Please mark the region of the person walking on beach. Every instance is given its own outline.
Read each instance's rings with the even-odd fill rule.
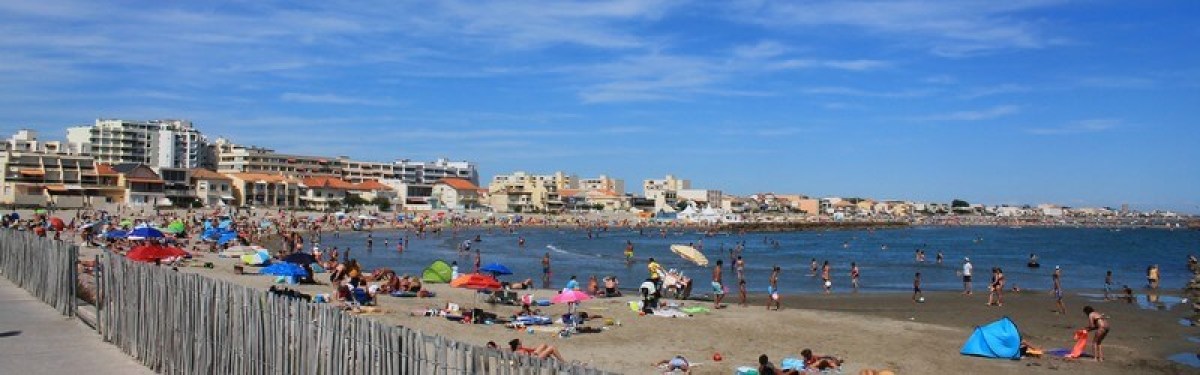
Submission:
[[[550,260],[550,255],[547,251],[541,261],[542,265],[543,273],[542,279],[543,283],[543,288],[549,288],[551,275]]]
[[[746,283],[745,279],[738,279],[738,286],[739,294],[740,298],[739,303],[740,306],[744,307],[748,306],[747,301],[747,294]]]
[[[1001,268],[997,267],[992,269],[993,276],[992,277],[992,281],[989,287],[989,295],[988,306],[994,305],[998,306],[1002,306],[1002,295],[1005,282],[1003,273]]]
[[[1061,286],[1061,270],[1060,266],[1055,266],[1055,269],[1052,275],[1053,287],[1053,293],[1056,303],[1056,313],[1065,315],[1066,311],[1063,299],[1063,292]]]
[[[1094,354],[1097,361],[1101,363],[1104,359],[1102,347],[1102,343],[1109,331],[1109,324],[1106,316],[1100,312],[1096,311],[1090,306],[1085,306],[1082,311],[1088,316],[1088,324],[1086,328],[1089,332],[1094,331],[1093,339],[1094,347]]]
[[[725,294],[724,287],[722,283],[723,260],[717,260],[716,265],[713,270],[712,286],[714,295],[714,308],[717,309],[723,308],[722,301]]]
[[[963,294],[966,295],[972,295],[972,273],[973,267],[970,261],[969,257],[965,257],[964,262],[961,273],[962,278],[964,287]]]
[[[772,305],[774,305],[777,312],[781,307],[778,286],[778,280],[781,269],[779,265],[774,266],[771,274],[769,278],[768,295],[767,310],[771,310]]]
[[[855,262],[851,263],[850,275],[852,284],[853,292],[857,293],[859,286],[859,277],[860,273],[858,268]]]
[[[923,298],[923,294],[921,288],[921,272],[916,272],[914,277],[913,284],[913,294],[912,298],[915,303],[920,303]]]

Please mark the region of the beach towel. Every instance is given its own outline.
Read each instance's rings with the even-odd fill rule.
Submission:
[[[658,309],[653,312],[653,316],[668,317],[673,317],[671,318],[680,317],[690,317],[690,315],[681,311],[677,310],[669,309]]]
[[[784,370],[791,370],[802,371],[806,368],[803,360],[792,357],[783,359],[780,363],[780,368]]]
[[[1078,358],[1082,356],[1085,349],[1087,345],[1088,333],[1087,329],[1080,329],[1075,332],[1074,339],[1077,341],[1069,354],[1065,355],[1065,358]]]
[[[413,292],[403,291],[398,291],[390,293],[391,296],[396,297],[407,298],[416,297],[417,293]]]
[[[688,306],[690,307],[685,307],[679,310],[689,314],[708,313],[710,312],[710,309],[705,307],[699,306]]]
[[[515,322],[526,325],[545,325],[552,324],[551,318],[542,316],[518,316],[515,320]]]
[[[757,368],[748,366],[739,366],[735,371],[735,375],[759,375]]]

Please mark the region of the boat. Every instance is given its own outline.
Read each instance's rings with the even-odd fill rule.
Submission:
[[[676,245],[671,245],[671,251],[685,259],[692,262],[701,267],[706,267],[709,262],[703,253],[691,246],[675,244]]]

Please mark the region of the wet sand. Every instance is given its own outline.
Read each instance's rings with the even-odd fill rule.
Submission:
[[[730,307],[690,317],[674,318],[639,316],[626,306],[635,296],[595,299],[583,303],[580,310],[621,322],[600,333],[579,334],[563,339],[550,332],[525,333],[498,325],[466,325],[438,317],[409,316],[412,310],[443,307],[450,301],[466,308],[477,306],[504,317],[516,313],[520,307],[486,304],[471,291],[452,288],[444,284],[427,284],[427,288],[439,294],[434,298],[379,297],[379,306],[389,313],[366,315],[372,318],[480,345],[492,340],[502,344],[519,336],[527,345],[548,344],[557,346],[566,358],[629,374],[655,373],[651,363],[680,354],[698,364],[695,374],[729,374],[738,366],[755,364],[760,354],[766,354],[777,364],[786,357],[798,357],[802,348],[846,358],[843,373],[853,374],[864,368],[887,368],[902,374],[962,373],[999,374],[1048,374],[1071,373],[1106,374],[1148,373],[1153,374],[1198,373],[1199,369],[1171,362],[1166,357],[1197,350],[1187,337],[1200,335],[1200,328],[1180,325],[1179,319],[1189,314],[1181,304],[1168,311],[1147,310],[1134,303],[1093,301],[1073,294],[1066,298],[1067,315],[1054,314],[1052,297],[1046,292],[1008,293],[1003,307],[985,306],[987,293],[966,297],[954,292],[926,292],[927,303],[913,304],[909,294],[850,294],[783,296],[784,310],[766,311],[763,296],[751,296],[750,307],[737,307],[735,294],[726,300]],[[1048,358],[1015,361],[975,358],[957,354],[974,327],[1008,315],[1015,321],[1027,341],[1047,349],[1070,347],[1072,331],[1087,323],[1081,308],[1087,303],[1110,316],[1113,329],[1105,343],[1106,362],[1098,363],[1090,359],[1072,361]],[[268,276],[233,274],[233,260],[207,255],[200,259],[217,263],[214,269],[182,267],[181,272],[200,272],[209,276],[265,289],[275,280]],[[330,285],[299,285],[292,288],[307,293],[332,293]],[[557,305],[540,308],[549,315],[565,314],[567,307]],[[681,305],[711,307],[711,302],[680,300]],[[553,291],[535,290],[536,299],[550,299]],[[725,358],[718,363],[711,358],[717,352]],[[327,281],[327,274],[317,274],[318,281]],[[587,325],[605,326],[598,320]]]

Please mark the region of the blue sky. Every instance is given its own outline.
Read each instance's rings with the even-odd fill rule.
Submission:
[[[171,2],[0,1],[0,132],[33,127],[45,138],[64,138],[66,126],[90,123],[96,118],[187,118],[208,134],[294,153],[349,156],[369,160],[453,158],[477,161],[484,176],[517,170],[617,176],[632,187],[669,173],[693,180],[693,185],[747,195],[759,191],[940,201],[961,198],[972,202],[1131,206],[1200,212],[1200,22],[1200,1],[1172,1],[720,1],[451,1],[429,2],[367,1],[244,1]]]

